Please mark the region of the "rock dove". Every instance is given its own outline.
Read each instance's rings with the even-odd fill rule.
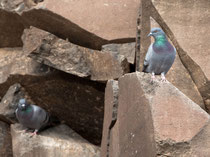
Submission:
[[[158,28],[152,28],[150,34],[149,32],[148,36],[153,36],[155,40],[156,41],[149,46],[144,62],[143,71],[143,72],[152,73],[152,83],[155,79],[155,75],[160,75],[161,73],[161,81],[165,82],[166,81],[165,74],[168,72],[172,65],[175,59],[176,53],[176,49],[171,45],[162,29]]]
[[[34,129],[33,135],[36,135],[39,130],[42,129],[48,125],[50,118],[49,119],[49,114],[43,109],[38,106],[29,104],[25,99],[20,99],[18,105],[18,106],[15,112],[18,120],[22,125],[30,129]]]

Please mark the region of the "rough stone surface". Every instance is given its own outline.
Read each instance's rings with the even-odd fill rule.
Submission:
[[[167,74],[166,76],[167,80],[173,84],[175,86],[182,92],[197,104],[203,108],[204,110],[205,108],[204,104],[203,99],[197,87],[193,81],[189,73],[182,63],[178,54],[177,53],[175,61],[171,68]],[[151,18],[151,27],[160,27],[154,20],[154,19]],[[153,42],[153,38],[151,41]]]
[[[102,51],[108,52],[107,51],[115,53],[118,55],[121,55],[125,56],[130,64],[134,64],[135,56],[135,44],[133,41],[132,43],[118,44],[111,44],[103,45],[102,47]]]
[[[43,64],[37,63],[37,62],[32,60],[31,58],[27,56],[28,54],[24,52],[23,52],[22,48],[1,48],[0,51],[0,63],[1,61],[0,70],[0,83],[2,83],[6,81],[10,74],[19,74],[26,75],[24,74],[37,75],[44,75],[50,72],[53,72],[53,70],[49,67]]]
[[[117,122],[111,131],[111,142],[110,146],[114,151],[115,154],[121,157],[130,155],[128,156],[166,156],[189,157],[187,156],[199,157],[202,153],[202,156],[208,156],[210,152],[208,148],[210,141],[207,137],[210,136],[210,128],[209,130],[210,119],[209,115],[196,104],[182,93],[170,83],[156,83],[151,84],[150,81],[151,76],[149,74],[139,73],[134,73],[130,74],[127,74],[119,79],[119,102]],[[142,138],[145,139],[138,140]],[[129,96],[126,94],[129,93]]]
[[[10,131],[9,125],[5,123],[0,121],[0,156],[3,157],[13,157],[12,146],[12,141]]]
[[[167,80],[173,84],[175,86],[182,92],[197,104],[202,108],[205,109],[204,103],[199,91],[198,90],[190,75],[183,65],[181,61],[180,60],[179,56],[177,54],[175,61],[170,70],[167,74],[166,76]]]
[[[24,91],[20,84],[17,83],[17,84],[12,85],[8,90],[6,94],[2,99],[0,105],[0,119],[7,122],[8,123],[13,123],[17,122],[17,120],[15,116],[15,110],[16,110],[19,99],[24,97],[25,95]]]
[[[139,44],[139,48],[137,49],[136,56],[137,54],[136,68],[138,71],[142,71],[143,69],[143,64],[145,56],[147,52],[148,48],[150,44],[149,41],[151,40],[148,37],[148,35],[150,31],[150,6],[151,0],[141,0],[141,2],[139,10],[139,22],[137,27],[139,30],[136,35],[140,37],[140,43],[137,43],[138,46]]]
[[[164,30],[176,48],[182,62],[185,67],[188,71],[190,75],[197,87],[203,98],[204,102],[210,98],[210,82],[208,74],[208,63],[206,62],[206,58],[208,61],[208,43],[206,46],[206,39],[208,35],[206,28],[207,23],[201,23],[194,19],[197,17],[203,21],[209,21],[205,19],[209,17],[209,16],[202,13],[203,11],[208,10],[206,6],[207,1],[203,0],[198,2],[194,1],[193,3],[189,2],[185,2],[179,1],[174,2],[156,1],[154,0],[154,5],[151,5],[150,10],[151,15],[156,21]],[[181,10],[174,18],[174,20],[171,20],[170,15],[174,14],[178,10],[174,11],[175,6],[180,6],[179,9]],[[201,32],[193,33],[199,25],[199,29],[202,29],[205,33]],[[184,20],[189,24],[186,25],[179,22]],[[191,9],[190,5],[194,5],[194,9]],[[208,104],[205,104],[207,109]],[[166,8],[167,5],[171,6]],[[166,11],[168,11],[166,15]]]
[[[91,144],[85,140],[79,135],[67,126],[63,124],[49,129],[45,130],[35,137],[29,137],[32,135],[29,133],[24,133],[23,130],[19,124],[16,124],[11,126],[12,141],[13,151],[14,156],[23,157],[29,157],[27,156],[34,157],[40,156],[51,157],[59,157],[57,156],[67,157],[71,156],[72,157],[100,157],[100,150],[98,147]]]
[[[57,117],[62,121],[63,121],[82,136],[89,141],[95,144],[100,144],[101,142],[104,108],[104,96],[105,84],[91,81],[86,79],[79,78],[63,72],[58,72],[54,73],[50,73],[46,75],[42,76],[20,75],[11,75],[7,80],[7,81],[0,85],[0,96],[4,96],[6,92],[10,86],[16,83],[20,83],[24,88],[27,94],[33,101],[36,104],[47,110],[48,112]]]
[[[121,77],[125,73],[129,72],[129,65],[125,57],[121,55],[114,54],[110,52],[103,52],[89,49],[75,45],[67,41],[60,39],[53,35],[47,32],[38,29],[33,27],[29,29],[24,31],[23,39],[24,45],[23,50],[28,53],[32,52],[29,56],[41,63],[47,64],[47,65],[66,72],[76,75],[80,77],[89,77],[93,80],[105,81],[109,79],[115,79]]]
[[[22,46],[21,36],[23,31],[25,27],[21,19],[18,15],[13,13],[9,11],[4,10],[0,8],[0,20],[1,18],[0,25],[0,47],[15,47]]]
[[[43,6],[48,10],[57,14],[67,19],[69,19],[76,24],[90,32],[107,40],[123,39],[130,38],[135,39],[136,34],[136,21],[138,9],[140,1],[138,0],[105,0],[107,1],[101,0],[89,0],[85,1],[81,0],[73,1],[67,1],[63,0],[59,1],[53,0],[46,0],[42,3],[38,3],[38,8]]]
[[[118,108],[117,121],[111,131],[110,148],[110,157],[138,157],[142,156],[149,157],[155,156],[155,144],[154,137],[153,122],[149,105],[141,105],[148,103],[144,96],[144,95],[137,77],[135,72],[134,74],[129,74],[125,75],[119,79],[119,87]]]
[[[110,131],[111,129],[114,125],[117,119],[117,115],[118,101],[118,81],[110,80],[107,83],[105,91],[105,102],[104,115],[103,132],[101,147],[101,157],[107,157],[107,156],[109,153],[110,135]]]
[[[159,0],[153,0],[153,4],[157,9],[162,17],[173,32],[177,39],[180,45],[188,54],[201,68],[204,72],[208,79],[210,79],[210,48],[208,40],[210,37],[209,22],[210,16],[209,11],[210,7],[210,1],[206,0],[196,1],[185,1],[179,0],[175,1]],[[201,31],[195,31],[199,29]]]

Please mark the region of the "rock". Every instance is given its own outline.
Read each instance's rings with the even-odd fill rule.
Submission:
[[[21,84],[24,88],[27,94],[33,101],[36,105],[40,106],[46,110],[53,115],[57,117],[62,121],[63,121],[83,137],[89,141],[95,144],[100,144],[101,142],[103,122],[104,106],[104,96],[105,84],[88,80],[73,76],[69,74],[60,71],[56,71],[53,73],[49,73],[45,75],[40,76],[24,75],[11,75],[7,80],[7,81],[0,85],[0,96],[3,96],[7,90],[10,86],[17,82]]]
[[[20,39],[23,29],[29,26],[34,26],[52,33],[58,36],[63,39],[67,39],[71,42],[78,45],[94,49],[100,50],[102,45],[110,43],[120,43],[133,42],[135,41],[136,25],[137,12],[140,1],[132,0],[133,1],[126,0],[116,1],[110,0],[105,2],[103,1],[72,1],[68,1],[63,0],[59,1],[59,6],[57,1],[50,1],[46,0],[41,3],[38,3],[42,0],[37,1],[29,0],[19,0],[11,1],[13,0],[5,0],[10,3],[3,4],[4,6],[0,12],[0,17],[3,22],[0,26],[4,32],[1,32],[2,36],[2,40],[0,40],[1,45],[9,47],[13,46],[22,46]],[[76,8],[83,8],[82,11]],[[16,26],[10,28],[9,26]],[[12,25],[10,23],[12,20]]]
[[[23,48],[1,48],[0,51],[0,63],[1,61],[0,70],[0,83],[2,83],[6,81],[10,74],[19,74],[26,75],[24,74],[37,75],[44,75],[50,72],[53,72],[53,70],[49,67],[43,64],[38,63],[35,61],[33,61],[29,56],[28,58],[28,54],[23,52],[22,49]]]
[[[102,52],[95,50],[88,49],[71,43],[67,41],[60,39],[53,35],[49,33],[42,30],[32,27],[24,31],[23,40],[24,44],[23,48],[24,52],[31,53],[30,57],[39,62],[71,74],[76,75],[80,77],[89,77],[93,80],[101,81],[105,81],[109,79],[115,79],[121,77],[125,73],[129,72],[129,65],[127,61],[123,56],[110,53],[111,52]]]
[[[59,1],[53,0],[46,0],[42,3],[38,3],[38,7],[45,7],[45,9],[50,11],[72,21],[72,22],[90,32],[107,40],[116,40],[132,38],[135,39],[136,34],[136,19],[140,1],[132,0],[116,0],[100,1],[96,0],[92,1],[85,1],[80,0],[76,1],[67,1],[63,0]]]
[[[197,88],[197,87],[193,81],[190,75],[181,62],[179,57],[177,54],[175,61],[170,70],[166,76],[167,80],[169,81],[175,86],[182,92],[197,104],[202,108],[205,109],[205,106],[201,95]]]
[[[177,52],[176,58],[174,63],[169,71],[166,76],[167,80],[169,81],[175,86],[182,92],[197,104],[204,109],[205,109],[205,105],[204,104],[203,99],[196,85],[192,79],[191,75],[190,74],[183,64],[181,60],[180,61],[180,56],[177,54],[180,52]],[[151,19],[151,27],[161,27],[153,20],[155,19]]]
[[[101,157],[107,157],[109,153],[110,134],[111,127],[112,128],[114,125],[117,119],[117,115],[118,101],[118,81],[110,80],[107,83],[105,91],[105,102],[104,115],[103,132],[101,147]]]
[[[35,137],[30,138],[31,134],[29,133],[24,133],[20,125],[16,124],[11,126],[11,130],[13,147],[13,152],[14,156],[23,157],[27,157],[29,156],[34,157],[38,156],[53,157],[59,157],[57,156],[67,157],[71,156],[72,157],[100,157],[100,150],[98,147],[91,144],[85,140],[79,135],[67,126],[63,124],[60,125],[43,131]]]
[[[131,42],[133,43],[117,44],[111,44],[103,45],[102,47],[102,51],[108,52],[112,52],[118,55],[122,55],[125,56],[130,64],[134,64],[135,56],[135,42]]]
[[[26,26],[27,25],[23,24],[21,19],[18,15],[6,10],[4,10],[0,8],[0,17],[1,21],[0,26],[0,47],[17,47],[22,46],[21,36],[23,32],[23,31]]]
[[[141,2],[139,6],[138,19],[137,27],[137,31],[136,38],[137,36],[136,43],[137,47],[136,52],[136,67],[137,71],[142,71],[143,69],[144,58],[145,58],[148,48],[150,44],[150,42],[149,44],[150,38],[148,38],[148,35],[150,31],[150,6],[151,0],[141,0]]]
[[[165,31],[175,46],[179,54],[181,60],[183,64],[187,69],[196,85],[204,100],[204,102],[210,98],[210,74],[209,63],[208,61],[210,57],[209,52],[208,54],[209,48],[208,42],[209,35],[209,31],[207,27],[208,23],[207,20],[210,16],[207,12],[208,8],[209,1],[205,0],[199,1],[200,2],[194,1],[193,3],[189,2],[178,1],[174,2],[167,2],[163,0],[159,1],[153,0],[153,4],[150,8],[151,15],[161,26]],[[203,31],[194,33],[196,29],[202,30]],[[175,15],[172,20],[171,15]],[[178,5],[179,9],[175,9]],[[205,22],[199,22],[203,20]],[[205,104],[206,106],[209,104]]]
[[[160,0],[162,1],[157,0],[153,0],[153,4],[157,9],[162,17],[173,32],[178,41],[180,45],[188,54],[201,68],[204,72],[208,79],[210,80],[210,55],[209,50],[210,52],[210,46],[208,40],[210,37],[210,31],[208,28],[210,15],[208,11],[210,7],[210,1],[206,0],[198,1],[189,2],[191,1],[185,1],[177,0],[179,1],[174,1]],[[203,30],[201,31],[194,31],[196,30]],[[173,15],[173,18],[170,17]]]
[[[0,156],[5,157],[13,157],[12,146],[12,140],[11,138],[9,125],[1,121],[0,122]]]
[[[15,115],[15,111],[17,107],[18,102],[20,98],[24,98],[25,94],[23,89],[20,84],[16,83],[17,84],[12,85],[8,90],[6,94],[2,99],[0,105],[0,119],[8,123],[13,123],[17,122],[16,116]]]
[[[210,136],[210,116],[196,104],[182,93],[170,83],[164,83],[156,82],[153,84],[150,83],[151,76],[149,74],[139,73],[133,73],[131,74],[127,74],[119,79],[119,96],[118,100],[119,104],[116,124],[111,131],[111,140],[110,149],[114,150],[115,155],[122,157],[143,156],[193,156],[197,157],[202,156],[208,156],[210,153],[209,149],[210,141],[207,137]]]

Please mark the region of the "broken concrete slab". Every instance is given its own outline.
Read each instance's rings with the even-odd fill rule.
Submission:
[[[16,110],[19,99],[24,98],[25,96],[24,90],[21,86],[21,85],[17,83],[11,86],[10,87],[5,95],[2,99],[0,103],[0,118],[1,120],[11,124],[12,123],[16,123],[17,121],[15,114],[15,110]]]
[[[23,130],[19,124],[16,124],[11,126],[12,141],[13,151],[14,156],[23,157],[27,157],[29,156],[34,157],[38,156],[53,157],[59,157],[57,156],[67,157],[71,156],[72,157],[100,157],[100,148],[91,144],[67,126],[63,124],[60,125],[52,128],[50,128],[41,132],[37,136],[31,137],[31,133],[24,133]]]
[[[1,142],[0,147],[0,156],[5,157],[13,157],[12,146],[12,141],[10,132],[10,128],[9,125],[1,121],[0,122],[0,144]]]
[[[102,131],[103,124],[104,104],[104,96],[105,84],[73,76],[64,72],[57,71],[54,73],[50,73],[46,75],[41,76],[21,75],[11,75],[7,80],[7,81],[0,85],[0,96],[3,97],[10,86],[18,82],[25,90],[30,98],[32,98],[34,103],[43,108],[53,115],[57,117],[62,121],[63,121],[83,137],[89,141],[97,145],[101,143]]]
[[[132,43],[116,44],[111,44],[103,45],[102,47],[102,51],[108,52],[112,52],[118,55],[122,55],[125,56],[130,64],[134,64],[135,56],[135,44],[137,43],[133,42]]]
[[[101,146],[101,157],[107,157],[109,153],[110,137],[110,131],[111,129],[114,125],[117,119],[117,115],[118,101],[118,81],[113,80],[109,80],[107,83],[105,91],[105,95],[104,114],[103,131]]]
[[[129,72],[129,65],[125,57],[115,54],[108,52],[102,52],[95,50],[88,49],[71,43],[67,41],[60,39],[53,35],[49,33],[39,29],[32,27],[30,29],[26,29],[22,38],[24,45],[23,50],[27,53],[32,53],[28,56],[39,62],[71,74],[76,75],[80,77],[90,77],[91,80],[103,81],[107,81],[109,79],[115,79],[121,77],[125,73]]]
[[[172,156],[193,156],[193,153],[198,154],[202,151],[202,156],[208,156],[210,150],[206,147],[202,147],[205,143],[210,144],[209,138],[203,138],[202,132],[204,131],[206,135],[210,135],[209,125],[210,119],[209,115],[196,104],[182,93],[170,83],[164,83],[156,82],[153,84],[150,83],[151,76],[149,74],[139,73],[134,73],[130,74],[127,74],[119,79],[119,103],[117,121],[111,132],[111,142],[110,146],[114,153],[121,157],[134,156],[165,156],[163,155]],[[198,145],[203,142],[203,145]],[[200,156],[198,155],[194,157]]]

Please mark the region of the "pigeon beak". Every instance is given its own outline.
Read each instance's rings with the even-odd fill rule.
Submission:
[[[147,35],[149,37],[153,35],[151,32]]]

